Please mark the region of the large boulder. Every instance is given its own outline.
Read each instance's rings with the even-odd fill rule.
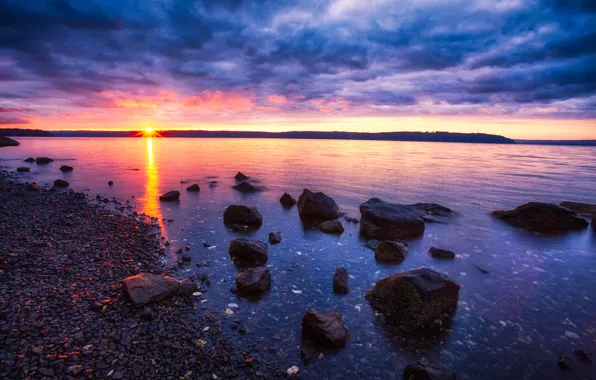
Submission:
[[[235,228],[238,226],[245,226],[250,229],[258,229],[263,223],[263,217],[257,208],[253,206],[241,205],[230,205],[225,209],[223,216],[224,224],[229,227]]]
[[[321,192],[315,193],[305,188],[298,200],[298,207],[299,215],[303,218],[308,219],[308,218],[324,220],[329,220],[336,219],[339,214],[339,208],[335,201],[330,197]]]
[[[459,285],[450,280],[446,276],[427,268],[420,268],[398,274],[378,281],[365,297],[373,309],[386,315],[386,317],[406,330],[413,330],[425,326],[455,309],[458,303]]]
[[[21,145],[20,144],[19,142],[10,138],[4,136],[0,136],[0,147],[17,146]]]
[[[588,222],[584,219],[576,215],[576,213],[566,208],[553,204],[537,202],[531,202],[519,206],[513,210],[495,211],[491,214],[497,218],[517,227],[521,227],[533,232],[550,233],[556,233],[583,229],[588,226]]]
[[[269,270],[263,267],[258,267],[256,268],[249,268],[239,273],[236,277],[236,283],[237,293],[241,295],[251,295],[265,292],[271,288],[271,276]]]
[[[54,187],[60,188],[64,188],[69,186],[69,182],[66,181],[61,179],[58,179],[54,181]]]
[[[291,195],[286,192],[281,196],[280,201],[281,205],[285,208],[290,208],[296,204],[297,202]]]
[[[46,157],[38,157],[34,159],[37,164],[43,165],[48,164],[54,161],[53,159]]]
[[[65,165],[63,165],[58,169],[62,172],[72,172],[74,168],[71,166]]]
[[[456,380],[455,374],[450,370],[444,367],[428,363],[425,363],[418,361],[410,364],[404,369],[404,379],[409,380]]]
[[[349,275],[347,269],[343,268],[344,267],[340,267],[336,269],[333,279],[333,289],[335,293],[346,294],[349,292]]]
[[[368,239],[385,240],[398,240],[417,237],[423,234],[425,227],[425,222],[434,222],[439,220],[437,218],[445,217],[451,214],[451,210],[443,206],[432,203],[420,203],[408,205],[396,204],[389,203],[377,198],[372,198],[360,205],[361,219],[360,229],[362,236]]]
[[[310,309],[304,316],[302,320],[302,334],[305,338],[313,341],[318,344],[333,348],[339,348],[344,346],[349,337],[349,333],[342,322],[342,317],[339,311],[335,310],[325,314],[312,309]]]
[[[152,303],[158,302],[176,293],[180,286],[180,282],[170,277],[145,273],[141,273],[127,278],[121,281],[123,293],[127,300],[135,306],[140,306]]]
[[[268,257],[268,245],[263,242],[246,238],[237,238],[230,241],[229,253],[233,261],[241,267],[255,267],[264,265],[267,261]]]
[[[560,206],[564,207],[580,215],[591,217],[596,215],[596,204],[583,203],[577,202],[565,201],[560,203]]]
[[[326,221],[320,224],[319,227],[320,231],[324,232],[324,233],[340,235],[341,234],[345,231],[343,226],[341,222],[337,220],[329,220],[331,221]]]
[[[178,191],[170,191],[164,194],[159,197],[159,200],[165,202],[171,202],[178,201],[180,196],[180,192]]]
[[[375,258],[378,261],[384,263],[394,263],[392,264],[400,263],[405,260],[408,255],[408,244],[403,241],[392,241],[388,240],[386,241],[378,242],[374,250]]]

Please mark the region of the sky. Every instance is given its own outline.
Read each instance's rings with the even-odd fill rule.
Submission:
[[[596,139],[596,0],[284,0],[262,1],[226,0],[1,0],[0,5],[0,127],[57,130],[89,129],[110,130],[171,129],[250,130],[256,131],[329,130],[369,132],[409,130],[494,133],[514,138],[541,139]]]

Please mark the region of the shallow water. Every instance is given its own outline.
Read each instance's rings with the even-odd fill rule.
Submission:
[[[23,180],[50,183],[59,178],[67,180],[75,190],[131,201],[133,210],[173,222],[162,222],[164,233],[172,243],[166,258],[170,263],[176,259],[175,249],[191,244],[192,264],[181,268],[181,275],[208,274],[211,284],[199,303],[220,313],[227,327],[236,319],[244,321],[249,333],[243,336],[229,330],[240,349],[253,340],[258,345],[245,348],[279,361],[283,368],[298,366],[302,378],[399,378],[408,360],[426,357],[453,368],[459,379],[485,379],[596,378],[595,368],[574,358],[573,349],[580,348],[596,353],[596,236],[589,230],[554,237],[540,236],[507,225],[490,218],[489,211],[512,207],[528,201],[560,202],[566,200],[596,203],[596,147],[488,145],[406,142],[235,139],[57,138],[20,138],[21,147],[0,149],[0,165],[14,170],[18,166],[31,166],[31,173],[19,174]],[[448,224],[429,224],[423,237],[410,242],[410,256],[400,265],[377,265],[373,254],[358,237],[358,226],[343,221],[346,231],[340,238],[303,228],[295,208],[288,211],[281,208],[278,199],[285,190],[297,198],[304,187],[331,195],[348,215],[359,217],[358,205],[373,196],[396,203],[435,202],[451,208],[457,213]],[[432,267],[461,284],[460,302],[449,331],[431,341],[407,340],[394,335],[372,311],[362,295],[378,280],[398,272],[422,266]],[[272,290],[258,301],[247,301],[230,292],[237,270],[226,252],[231,239],[240,235],[224,228],[221,215],[227,205],[236,203],[256,204],[264,216],[264,226],[251,236],[266,241],[269,231],[280,230],[285,237],[281,244],[270,246],[268,266],[272,274]],[[307,366],[300,361],[300,321],[307,308],[340,309],[351,335],[346,347],[338,352],[324,352]],[[231,189],[236,171],[242,171],[267,190],[245,196]],[[339,265],[349,269],[351,292],[345,296],[334,295],[331,284],[334,271]],[[458,255],[454,261],[436,261],[426,253],[432,245],[454,250]],[[160,203],[156,196],[169,190],[181,190],[180,203]],[[572,371],[562,372],[555,365],[557,354],[565,354],[574,360]],[[46,167],[21,162],[27,156],[49,156],[57,160]],[[187,193],[183,190],[192,183],[200,183],[201,193]],[[64,164],[74,166],[73,173],[62,173],[57,169]],[[231,302],[239,305],[229,317],[224,312]],[[215,189],[208,186],[210,180],[219,181]],[[215,245],[211,249],[203,248],[203,241]],[[490,271],[483,275],[477,267]],[[209,266],[195,267],[205,261]]]

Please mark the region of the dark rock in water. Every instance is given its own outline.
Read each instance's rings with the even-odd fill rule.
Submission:
[[[577,202],[565,201],[560,203],[560,206],[564,207],[580,215],[589,217],[596,216],[596,204],[581,203]]]
[[[170,191],[164,194],[159,197],[159,200],[165,202],[169,202],[178,201],[180,196],[180,192],[178,191]]]
[[[423,234],[425,227],[425,222],[433,222],[437,221],[436,216],[441,217],[445,217],[451,215],[451,210],[445,207],[432,203],[419,203],[410,205],[394,204],[388,203],[376,198],[372,198],[360,206],[361,218],[361,225],[360,230],[362,235],[367,239],[388,240],[398,240],[417,237]]]
[[[391,277],[380,280],[375,285],[365,296],[372,308],[383,314],[406,330],[413,330],[427,325],[447,312],[453,311],[457,305],[460,286],[445,276],[428,268],[421,268],[397,274]]]
[[[374,249],[375,253],[375,259],[380,262],[387,263],[401,263],[408,255],[408,246],[406,242],[400,241],[394,241],[387,240],[378,243]]]
[[[450,370],[446,368],[436,365],[429,364],[418,361],[410,364],[404,369],[404,379],[409,380],[455,380],[456,378],[455,374]]]
[[[229,253],[235,263],[242,267],[255,267],[264,265],[267,261],[268,257],[268,245],[263,242],[246,238],[237,238],[230,241]]]
[[[29,172],[30,170],[30,168],[28,167],[18,167],[17,170],[17,172],[21,173],[25,172]]]
[[[216,187],[218,183],[218,181],[209,181],[209,187],[212,188]]]
[[[374,239],[366,242],[365,246],[370,249],[375,250],[377,245],[378,245],[379,241]]]
[[[263,267],[258,267],[256,268],[249,268],[239,273],[236,277],[236,283],[237,293],[243,295],[248,295],[261,293],[271,289],[271,276],[269,270]]]
[[[356,218],[348,216],[345,216],[344,218],[347,222],[355,224],[359,223],[359,220]]]
[[[254,186],[250,183],[246,181],[244,181],[239,184],[235,185],[232,186],[232,188],[243,193],[249,193],[259,191],[259,188],[258,188]]]
[[[282,240],[282,236],[281,232],[277,231],[275,231],[269,233],[269,242],[272,244],[277,244],[281,242]]]
[[[193,293],[199,291],[199,287],[196,283],[189,279],[183,279],[180,281],[180,285],[178,290],[176,293],[177,296],[185,297],[189,297],[193,295]]]
[[[127,300],[131,302],[132,305],[137,306],[158,302],[176,293],[180,286],[179,281],[169,277],[146,273],[142,273],[127,278],[121,281],[123,293]]]
[[[31,157],[29,157],[25,159],[24,162],[30,163],[34,163],[36,161],[35,158]]]
[[[145,307],[141,313],[140,316],[140,318],[146,321],[152,321],[154,318],[154,314],[153,310],[149,307]]]
[[[114,182],[113,184],[113,181],[109,180],[111,181],[108,181],[108,185],[111,186],[113,186]]]
[[[329,220],[331,221],[326,221],[320,224],[319,229],[324,233],[340,235],[341,234],[345,231],[343,225],[337,220]]]
[[[429,248],[429,252],[433,258],[442,259],[451,259],[455,258],[455,253],[451,251],[444,249],[433,247]]]
[[[186,188],[186,191],[193,192],[199,192],[200,190],[200,186],[198,184],[194,184],[189,186]]]
[[[303,218],[309,219],[308,218],[324,220],[332,220],[337,218],[339,214],[339,208],[335,201],[330,197],[321,192],[314,193],[307,189],[304,189],[298,200],[298,207],[299,215]]]
[[[248,179],[249,179],[249,177],[245,175],[241,172],[239,172],[234,176],[235,180],[240,181],[244,181]]]
[[[590,355],[585,351],[581,349],[577,349],[575,350],[574,351],[575,355],[582,361],[591,363],[592,361]]]
[[[43,164],[48,164],[54,161],[53,159],[46,157],[38,157],[34,159],[37,164],[45,165]]]
[[[476,264],[475,267],[480,273],[484,274],[488,274],[489,272],[489,271],[478,266]]]
[[[39,191],[39,188],[37,182],[32,182],[34,183],[27,183],[27,187],[28,191]]]
[[[554,204],[535,202],[530,202],[517,207],[513,210],[499,211],[494,211],[491,215],[514,226],[525,228],[529,231],[547,233],[553,233],[584,229],[588,226],[588,222],[584,219],[577,216],[575,212]]]
[[[281,205],[286,208],[289,208],[295,205],[297,202],[290,194],[286,193],[285,193],[281,196],[280,201]]]
[[[343,324],[341,315],[339,311],[335,310],[328,313],[321,313],[311,308],[304,316],[302,320],[302,334],[305,338],[313,341],[318,344],[333,348],[339,348],[344,346],[349,337],[349,333]]]
[[[557,365],[560,369],[567,370],[572,368],[571,363],[572,363],[571,359],[563,355],[559,355],[557,359]]]
[[[69,183],[68,182],[61,179],[58,179],[54,181],[54,187],[61,188],[68,187],[69,185]]]
[[[348,272],[344,267],[340,267],[336,269],[333,279],[333,289],[335,293],[346,294],[349,292],[349,277]]]
[[[19,146],[20,144],[19,142],[10,138],[4,136],[0,136],[0,148],[2,147],[15,146]]]
[[[230,205],[225,209],[223,216],[224,224],[229,227],[237,226],[238,225],[242,226],[246,226],[251,229],[257,229],[263,224],[263,219],[261,214],[257,208],[253,206],[241,205]]]
[[[67,165],[63,165],[58,169],[62,172],[72,172],[74,168],[70,166]]]

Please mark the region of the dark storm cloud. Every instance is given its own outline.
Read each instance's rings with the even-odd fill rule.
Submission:
[[[596,31],[596,2],[584,0],[416,1],[334,1],[164,0],[151,1],[5,0],[0,2],[0,79],[3,83],[3,99],[66,97],[75,105],[109,104],[100,94],[117,91],[128,92],[169,90],[184,95],[194,95],[204,90],[217,91],[253,92],[258,102],[265,103],[268,95],[283,95],[296,102],[295,108],[313,99],[342,99],[363,106],[391,106],[398,114],[400,107],[422,107],[419,97],[431,98],[436,104],[514,107],[519,104],[539,106],[576,99],[578,103],[568,110],[581,118],[594,113],[593,107],[585,106],[595,93]]]

